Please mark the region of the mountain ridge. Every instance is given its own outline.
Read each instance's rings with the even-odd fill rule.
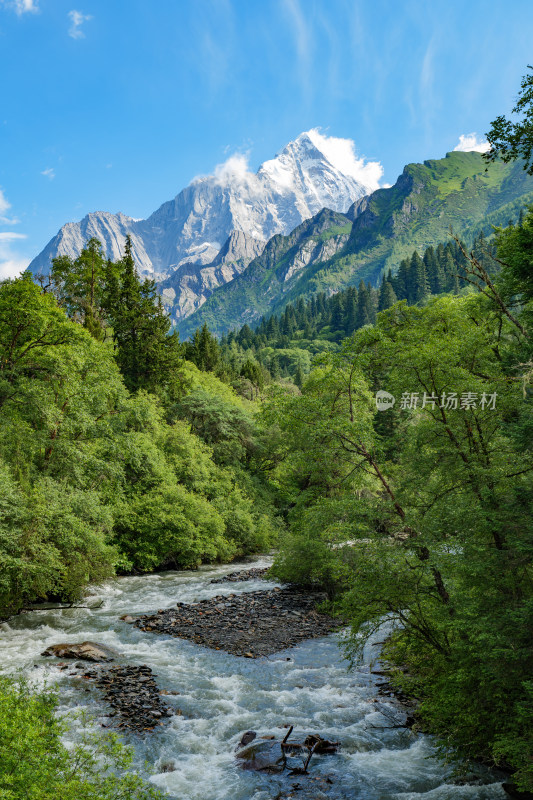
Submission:
[[[349,166],[339,165],[327,150],[327,138],[312,130],[301,134],[281,150],[274,158],[264,162],[254,174],[249,170],[244,156],[233,156],[210,175],[197,177],[171,200],[165,202],[145,219],[136,219],[122,213],[92,212],[79,221],[65,224],[29,266],[30,271],[39,274],[49,271],[52,258],[58,255],[78,256],[87,239],[93,236],[101,241],[106,257],[116,260],[122,256],[126,235],[131,236],[133,253],[140,275],[164,282],[181,268],[184,280],[180,282],[178,275],[168,288],[166,302],[175,321],[199,307],[212,290],[241,272],[274,234],[288,234],[304,220],[310,218],[326,205],[341,213],[376,186],[371,183],[363,184]],[[376,183],[375,177],[361,168],[364,179]],[[231,239],[233,232],[243,233],[243,237]]]
[[[487,167],[480,153],[452,151],[443,158],[407,165],[393,186],[378,189],[370,195],[356,200],[347,213],[348,220],[353,220],[347,240],[338,241],[339,247],[328,257],[311,260],[285,283],[278,280],[279,264],[266,265],[261,256],[252,261],[245,272],[214,292],[201,308],[177,327],[184,339],[205,322],[214,333],[221,335],[245,323],[252,324],[265,314],[279,313],[288,302],[323,291],[329,294],[364,280],[376,283],[386,269],[396,270],[401,260],[415,249],[423,250],[446,240],[451,225],[460,236],[470,237],[482,227],[488,218],[495,224],[506,224],[505,214],[518,204],[533,201],[533,178],[526,175],[519,164],[512,165],[496,162]]]

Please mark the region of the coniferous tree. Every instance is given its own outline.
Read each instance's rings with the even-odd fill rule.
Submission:
[[[133,391],[143,388],[152,391],[175,380],[176,372],[182,360],[178,336],[176,332],[169,334],[171,322],[163,307],[154,281],[148,279],[141,282],[135,268],[130,237],[126,241],[124,258],[115,264],[108,263],[106,289],[103,305],[112,328],[116,359],[128,388]]]
[[[371,317],[370,298],[368,289],[363,280],[361,280],[358,289],[357,320],[357,329],[371,323]]]
[[[378,307],[378,311],[382,311],[391,307],[398,299],[394,291],[394,289],[390,281],[384,279],[382,282],[379,295]]]
[[[344,324],[344,310],[341,293],[336,293],[331,299],[331,329],[334,331],[339,331],[343,330]]]
[[[411,289],[410,262],[406,259],[402,260],[397,274],[393,286],[398,299],[410,301]]]
[[[294,383],[301,389],[303,385],[305,377],[302,369],[301,364],[298,364],[295,375],[294,379]]]
[[[347,296],[344,317],[344,332],[349,336],[355,331],[357,324],[357,302],[358,296],[356,287],[350,287],[347,291]]]
[[[410,303],[416,303],[422,301],[427,298],[429,291],[424,263],[417,251],[414,251],[412,256],[410,265],[411,279],[411,290]]]

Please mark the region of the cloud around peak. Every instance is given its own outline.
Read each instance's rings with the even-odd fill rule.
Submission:
[[[384,171],[380,162],[374,161],[368,161],[363,157],[358,157],[355,142],[351,139],[329,136],[321,133],[318,127],[307,131],[307,135],[315,146],[327,159],[333,166],[344,174],[353,178],[365,186],[371,191],[378,189]]]
[[[301,134],[297,137],[296,142],[307,137],[315,147],[333,167],[343,174],[352,178],[367,188],[370,192],[379,188],[384,169],[379,161],[368,161],[362,156],[358,156],[354,140],[325,135],[317,127]],[[241,183],[249,183],[257,179],[257,174],[250,169],[250,151],[231,154],[226,160],[215,167],[212,175],[198,175],[193,179],[192,183],[214,177],[217,182],[225,185],[232,180]],[[268,165],[270,172],[275,171],[279,182],[283,182],[282,177],[288,179],[286,175],[280,175],[287,170],[274,169],[283,150],[277,157],[262,164],[263,168]]]
[[[467,152],[477,152],[482,153],[487,152],[490,148],[490,144],[476,133],[472,132],[473,133],[464,134],[460,135],[458,144],[454,147],[454,151]]]

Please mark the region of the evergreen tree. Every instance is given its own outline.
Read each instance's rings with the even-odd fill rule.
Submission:
[[[416,303],[422,301],[429,295],[429,289],[426,275],[424,262],[416,250],[412,254],[410,266],[411,280],[411,292],[410,303]]]
[[[359,328],[371,323],[371,317],[370,298],[368,289],[363,280],[361,280],[358,289],[357,318],[357,323],[356,327]]]
[[[205,322],[201,329],[197,329],[193,338],[192,343],[186,345],[186,349],[185,354],[186,358],[196,364],[199,369],[206,372],[212,372],[216,371],[220,364],[220,350],[218,342],[209,330]]]
[[[162,386],[168,386],[176,377],[176,370],[181,364],[181,350],[177,333],[168,334],[172,323],[164,310],[154,281],[148,280],[141,282],[137,274],[132,254],[131,240],[128,236],[124,258],[115,265],[108,265],[108,280],[103,304],[113,332],[116,359],[127,386],[132,392],[142,388],[152,391]]]
[[[342,331],[344,327],[344,311],[342,293],[336,293],[331,299],[331,329],[334,331]]]
[[[303,385],[305,377],[302,369],[301,364],[298,364],[295,375],[294,379],[294,383],[301,389]]]
[[[382,311],[389,308],[397,302],[397,298],[392,285],[390,281],[384,279],[382,282],[379,295],[378,311]]]
[[[408,300],[410,303],[411,291],[411,286],[410,263],[407,259],[401,260],[401,263],[393,287],[399,300]]]
[[[350,287],[347,291],[347,295],[344,316],[344,330],[347,336],[349,336],[356,330],[357,322],[357,304],[358,298],[357,289],[354,287]]]

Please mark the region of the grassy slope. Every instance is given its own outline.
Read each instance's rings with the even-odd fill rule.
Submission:
[[[415,248],[422,253],[427,246],[446,241],[451,226],[458,235],[467,238],[483,229],[490,233],[490,225],[506,224],[509,218],[516,218],[519,208],[533,201],[533,178],[526,175],[519,164],[506,165],[499,161],[488,168],[479,153],[451,152],[442,159],[407,165],[394,186],[374,192],[370,197],[366,208],[353,223],[349,240],[343,251],[327,261],[310,265],[287,282],[280,281],[283,268],[306,234],[305,222],[288,237],[275,237],[274,246],[252,262],[244,273],[216,291],[200,309],[180,326],[180,332],[187,336],[205,321],[216,334],[258,319],[262,314],[280,311],[289,302],[322,290],[330,293],[357,283],[362,279],[376,282],[384,271],[390,268],[395,272],[403,258],[410,255]],[[320,232],[309,225],[307,235],[314,238],[336,235],[349,229],[345,222],[331,219],[329,226],[322,224]]]

